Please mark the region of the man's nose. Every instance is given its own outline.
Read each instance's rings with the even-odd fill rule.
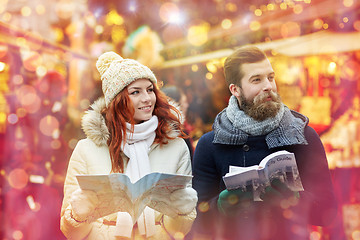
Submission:
[[[272,90],[273,86],[269,80],[267,78],[264,83],[263,90],[264,91],[268,91]]]

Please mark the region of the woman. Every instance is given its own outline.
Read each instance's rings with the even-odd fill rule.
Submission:
[[[171,217],[147,207],[134,225],[129,214],[125,212],[114,213],[91,222],[86,221],[99,203],[95,192],[80,189],[76,179],[76,175],[122,173],[127,174],[133,182],[151,172],[158,172],[191,175],[191,164],[189,152],[182,136],[181,126],[176,109],[167,102],[166,97],[156,86],[157,81],[150,69],[134,60],[122,58],[114,52],[109,52],[101,55],[96,64],[101,76],[104,97],[96,101],[82,119],[82,127],[88,138],[79,141],[70,159],[64,187],[64,197],[61,212],[61,230],[68,239],[170,239],[175,236],[183,236],[187,234],[196,216],[197,193],[190,185],[185,188],[173,192],[166,198],[158,196],[163,202],[165,207],[179,215]]]

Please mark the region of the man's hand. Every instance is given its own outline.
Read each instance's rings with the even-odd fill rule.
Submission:
[[[268,202],[275,205],[279,205],[280,204],[282,200],[286,199],[295,198],[299,198],[299,194],[298,192],[294,192],[289,189],[285,183],[278,179],[273,179],[270,186],[266,187],[264,192],[262,193],[260,197],[264,202]]]
[[[217,204],[219,211],[228,216],[234,216],[242,210],[250,206],[250,205],[253,200],[253,193],[251,192],[245,192],[239,189],[235,189],[237,190],[224,190],[219,194],[219,198],[218,199]]]

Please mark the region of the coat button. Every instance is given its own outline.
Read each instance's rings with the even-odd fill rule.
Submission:
[[[243,150],[247,152],[248,150],[249,152],[250,147],[249,146],[245,144],[244,146],[243,144]]]

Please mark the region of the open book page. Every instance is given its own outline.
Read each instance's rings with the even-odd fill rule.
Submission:
[[[229,172],[223,178],[225,185],[228,190],[241,189],[244,191],[252,191],[254,194],[254,201],[260,201],[260,192],[267,186],[269,186],[271,181],[276,178],[286,183],[289,188],[293,191],[302,191],[304,190],[301,182],[294,154],[284,150],[270,154],[266,157],[257,165],[247,167],[229,166]]]
[[[265,177],[270,181],[277,178],[281,180],[286,183],[289,188],[293,191],[304,191],[301,181],[296,162],[295,156],[294,154],[284,150],[282,150],[269,155],[261,161],[260,166],[263,169]]]
[[[96,192],[100,203],[95,210],[93,215],[89,217],[89,221],[93,221],[101,217],[120,211],[128,212],[132,217],[134,223],[137,220],[141,213],[147,205],[158,211],[160,210],[163,203],[160,203],[151,197],[153,193],[169,197],[170,193],[174,191],[185,187],[191,182],[192,176],[188,175],[167,174],[154,172],[146,175],[133,184],[127,175],[120,173],[115,173],[107,175],[80,175],[76,176],[82,190],[91,190]]]

